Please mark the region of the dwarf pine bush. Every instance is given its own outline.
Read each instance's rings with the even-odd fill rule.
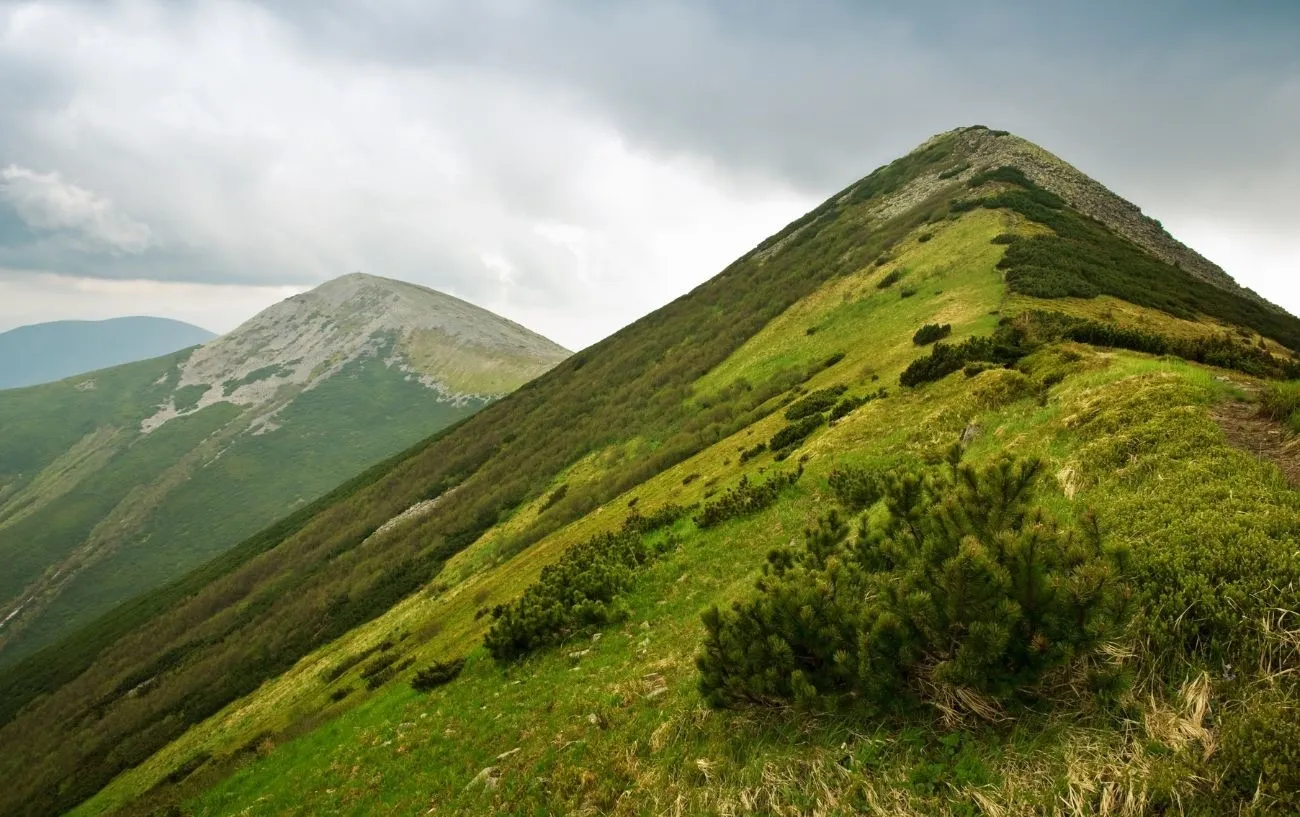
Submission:
[[[444,662],[440,661],[416,672],[411,682],[412,689],[421,692],[426,692],[448,683],[457,678],[465,665],[465,658],[461,657]]]
[[[894,473],[884,491],[888,518],[876,528],[863,527],[854,538],[835,511],[806,533],[804,548],[773,550],[752,597],[704,612],[705,640],[697,659],[701,693],[712,706],[791,703],[820,708],[854,702],[875,711],[887,711],[909,701],[926,700],[939,688],[965,688],[1004,700],[1040,681],[1047,672],[1091,651],[1120,632],[1126,620],[1129,592],[1123,580],[1124,554],[1104,546],[1096,520],[1089,515],[1080,526],[1063,528],[1033,504],[1033,487],[1043,469],[1038,460],[1003,460],[980,470],[967,466],[933,471]]]
[[[951,324],[925,324],[916,331],[912,339],[914,344],[920,346],[926,345],[942,339],[948,336],[951,332]]]
[[[715,526],[731,518],[755,513],[774,504],[783,489],[794,484],[802,475],[804,469],[800,466],[793,471],[774,474],[762,483],[752,481],[745,474],[736,486],[728,490],[716,499],[706,503],[694,519],[697,526],[703,529]]]
[[[644,534],[668,525],[691,509],[669,504],[648,517],[635,514],[627,519],[619,531],[600,534],[571,548],[555,563],[544,568],[539,578],[513,603],[498,606],[492,611],[494,621],[483,641],[489,652],[498,661],[514,660],[542,647],[559,643],[585,629],[596,628],[619,620],[626,614],[616,598],[632,586],[637,569],[651,560],[668,544],[667,539],[653,547]]]
[[[800,420],[825,411],[833,406],[841,395],[845,392],[847,387],[843,385],[839,385],[817,390],[810,393],[790,405],[785,412],[786,419],[792,421]]]

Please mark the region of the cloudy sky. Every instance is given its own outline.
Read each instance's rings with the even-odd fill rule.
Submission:
[[[338,275],[360,271],[428,284],[494,310],[578,349],[684,292],[819,201],[938,132],[974,122],[1011,130],[1050,149],[1137,204],[1246,285],[1297,313],[1300,305],[1300,2],[937,2],[925,4],[755,0],[600,2],[356,0],[29,3],[0,0],[0,328],[62,318],[158,313],[224,332],[269,303]]]

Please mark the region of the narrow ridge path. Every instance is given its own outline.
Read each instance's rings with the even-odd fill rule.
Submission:
[[[1260,415],[1258,404],[1241,401],[1227,401],[1214,407],[1211,413],[1222,429],[1231,444],[1277,465],[1282,471],[1291,487],[1300,490],[1300,437],[1290,434],[1282,424]]]

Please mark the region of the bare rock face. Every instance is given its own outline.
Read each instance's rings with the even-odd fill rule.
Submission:
[[[199,347],[181,367],[178,389],[207,389],[180,411],[173,400],[141,424],[146,433],[175,417],[223,401],[245,406],[274,405],[287,393],[298,393],[333,375],[350,362],[366,356],[379,357],[450,401],[499,397],[544,372],[568,356],[569,351],[505,318],[433,289],[355,272],[269,307],[226,335]]]

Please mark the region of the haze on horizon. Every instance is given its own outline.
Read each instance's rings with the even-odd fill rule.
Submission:
[[[480,3],[138,1],[126,2],[0,2],[0,329],[47,320],[153,313],[224,331],[281,298],[355,270],[411,281],[462,297],[578,350],[709,278],[744,251],[835,192],[939,131],[976,122],[1013,131],[1047,148],[1163,221],[1169,231],[1271,301],[1300,313],[1300,199],[1300,50],[1300,6],[1287,2],[1125,4],[1108,0],[1070,11],[1020,1],[980,6],[944,1],[923,13],[835,0],[805,5],[731,0],[645,4],[490,0]]]

